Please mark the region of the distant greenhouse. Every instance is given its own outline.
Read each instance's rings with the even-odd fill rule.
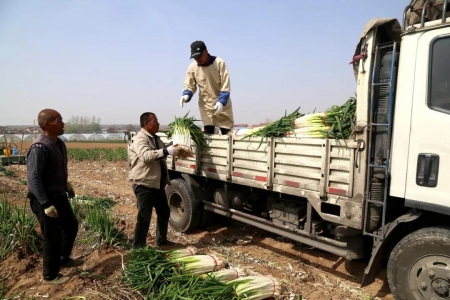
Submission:
[[[123,140],[124,136],[123,138],[123,135],[119,134],[110,134],[106,136],[106,140]]]
[[[103,135],[99,134],[91,134],[88,138],[89,141],[98,141],[105,140],[105,137]]]
[[[58,136],[64,141],[119,141],[124,140],[125,134],[123,133],[99,134],[81,133],[79,134],[66,134]],[[10,143],[15,142],[15,143],[20,142],[23,137],[23,141],[30,142],[35,141],[33,140],[41,134],[27,134],[23,135],[17,134],[6,134],[6,142]],[[0,135],[0,143],[5,143],[5,137]]]
[[[84,135],[80,134],[74,134],[69,137],[69,141],[87,141],[87,139]]]
[[[25,141],[29,142],[34,141],[35,137],[34,135],[28,135],[24,137],[24,141]]]
[[[19,142],[21,141],[21,137],[20,137],[16,135],[11,134],[7,134],[6,136],[6,140],[5,142],[5,137],[3,136],[0,137],[0,142],[2,143],[9,142],[7,143],[14,142]]]

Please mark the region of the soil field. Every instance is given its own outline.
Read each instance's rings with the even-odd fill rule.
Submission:
[[[389,292],[384,269],[374,283],[363,289],[359,288],[365,266],[364,262],[353,262],[349,265],[341,258],[271,234],[241,223],[221,221],[215,223],[203,230],[198,229],[188,234],[181,234],[169,227],[169,239],[175,242],[181,247],[189,247],[201,252],[212,252],[222,256],[230,266],[244,268],[248,274],[271,275],[283,283],[283,294],[276,299],[298,299],[298,294],[309,300],[340,299],[393,299]],[[111,246],[93,247],[77,239],[72,257],[84,259],[84,264],[80,267],[61,270],[66,275],[71,276],[71,280],[61,287],[42,284],[42,259],[38,254],[24,255],[17,251],[0,262],[0,276],[6,284],[7,298],[19,294],[18,299],[142,299],[140,295],[124,288],[119,279],[122,268],[122,258],[128,249]],[[136,214],[136,201],[127,178],[127,162],[87,161],[80,162],[69,161],[69,178],[77,194],[111,199],[115,201],[112,211],[118,221],[117,226],[130,240],[133,236]],[[14,172],[16,177],[0,176],[0,194],[5,195],[9,202],[16,205],[26,205],[26,185],[22,184],[26,177],[26,165],[12,165],[4,167]],[[67,148],[113,148],[126,147],[126,143],[88,143],[68,142]],[[150,246],[154,244],[155,218],[154,214],[147,242]],[[83,235],[83,227],[80,226],[79,236]],[[23,152],[29,144],[24,144]],[[86,298],[74,298],[81,295]]]

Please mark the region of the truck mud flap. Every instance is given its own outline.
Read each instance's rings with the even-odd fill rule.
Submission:
[[[401,216],[394,221],[386,225],[387,229],[386,232],[385,237],[382,241],[378,241],[374,246],[372,250],[372,254],[369,262],[364,272],[363,279],[361,283],[361,287],[364,287],[374,282],[375,279],[381,269],[381,261],[383,258],[387,246],[391,236],[390,235],[398,225],[404,223],[411,222],[419,218],[422,214],[419,210],[419,212],[411,210],[408,213]]]

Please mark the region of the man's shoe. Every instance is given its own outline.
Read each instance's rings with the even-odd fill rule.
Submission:
[[[156,244],[156,248],[166,249],[171,248],[178,246],[178,244],[168,240],[165,240],[165,241],[157,243]]]
[[[43,283],[46,284],[50,284],[57,285],[66,283],[70,278],[71,277],[65,276],[61,275],[63,274],[58,274],[57,277],[51,280],[45,280],[44,278]]]
[[[60,267],[63,268],[68,268],[77,267],[81,266],[84,262],[83,260],[79,259],[75,259],[69,258],[69,260],[62,264],[61,265]]]

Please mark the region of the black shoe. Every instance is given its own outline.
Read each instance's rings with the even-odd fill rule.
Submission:
[[[170,248],[178,246],[178,244],[168,240],[165,240],[165,241],[157,243],[156,242],[156,247],[158,248],[162,248],[167,249],[165,248]]]
[[[57,285],[66,283],[70,278],[71,277],[65,276],[61,275],[63,274],[58,274],[54,279],[48,280],[44,279],[43,282],[45,284],[50,284]]]
[[[63,263],[61,263],[60,267],[63,268],[68,268],[77,267],[81,266],[84,262],[83,260],[79,259],[75,259],[69,258],[68,260]]]

